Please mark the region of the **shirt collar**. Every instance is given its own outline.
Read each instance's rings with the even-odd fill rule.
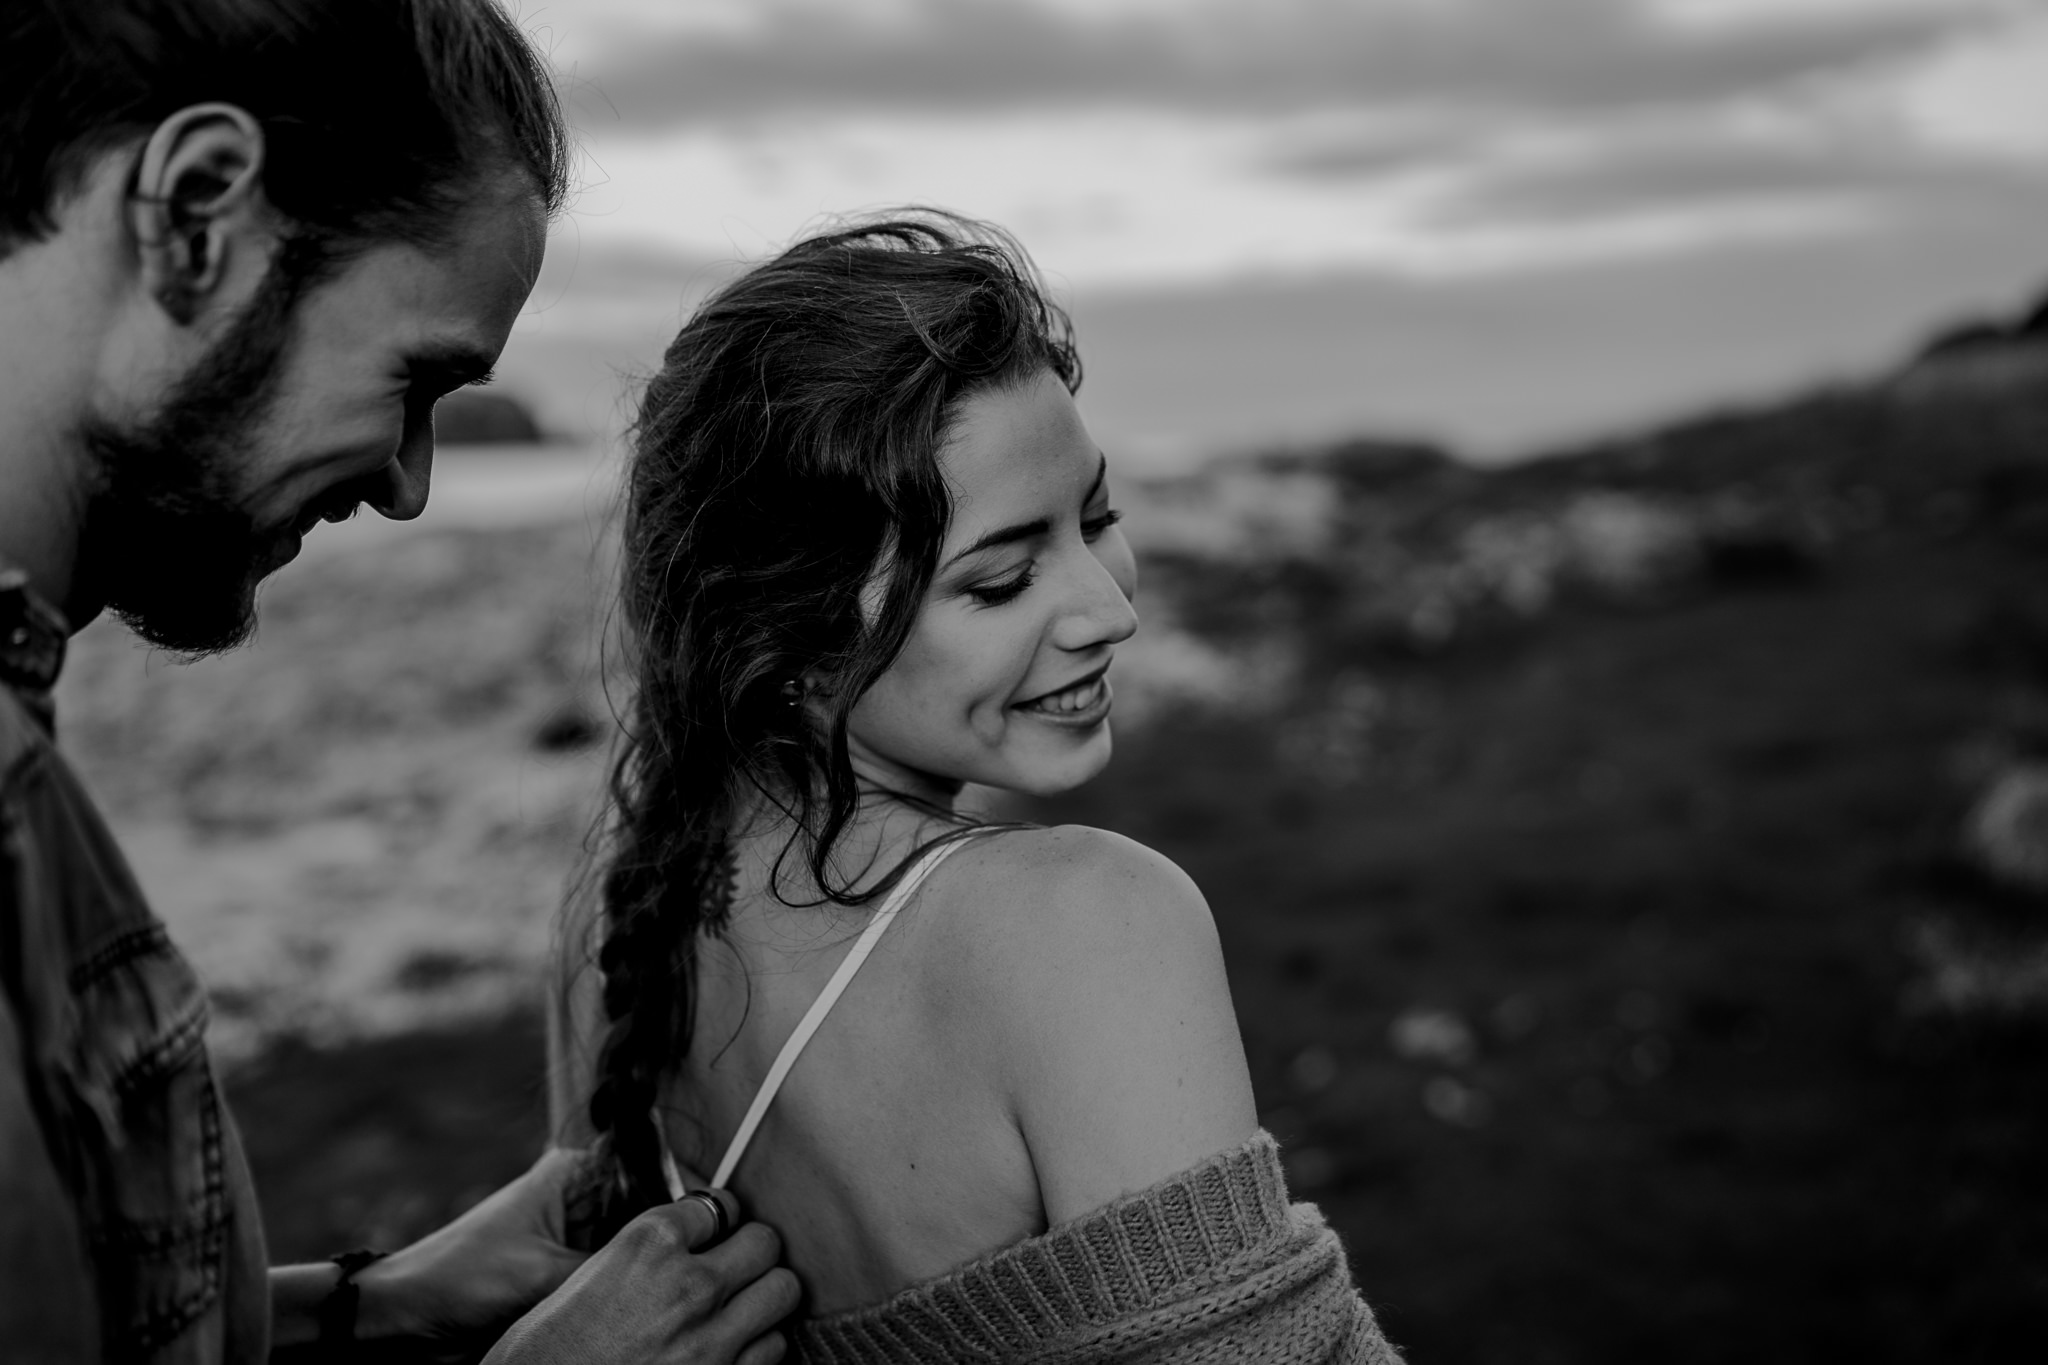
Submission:
[[[16,690],[48,723],[51,691],[63,666],[70,631],[64,616],[31,588],[26,572],[0,563],[0,682]]]

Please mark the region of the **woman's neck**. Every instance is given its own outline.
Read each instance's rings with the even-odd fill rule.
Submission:
[[[869,746],[858,735],[848,734],[847,761],[865,798],[874,799],[894,798],[907,804],[951,812],[960,798],[965,785],[960,779],[906,764]]]
[[[958,821],[952,803],[937,804],[894,792],[864,788],[857,810],[832,847],[825,870],[831,892],[846,894],[867,892],[892,873],[919,846]],[[799,905],[823,899],[806,840],[796,837],[796,823],[782,808],[763,799],[737,823],[734,845],[742,892],[774,890],[776,899]]]

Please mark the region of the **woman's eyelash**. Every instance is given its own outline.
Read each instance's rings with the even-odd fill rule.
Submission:
[[[1027,566],[1013,578],[996,583],[971,586],[964,589],[964,593],[981,605],[992,606],[1004,604],[1017,598],[1031,586],[1035,578],[1034,568]],[[1082,521],[1082,530],[1085,538],[1091,541],[1122,520],[1122,513],[1114,509],[1109,509],[1099,516]]]
[[[983,605],[989,606],[1000,605],[1015,599],[1031,586],[1035,575],[1029,566],[1013,578],[1002,582],[966,588],[967,595]]]

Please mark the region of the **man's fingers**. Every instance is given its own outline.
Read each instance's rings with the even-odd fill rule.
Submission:
[[[800,1284],[793,1272],[785,1267],[774,1267],[734,1295],[727,1303],[725,1313],[733,1317],[744,1339],[759,1335],[797,1310],[801,1295]]]
[[[781,1257],[780,1239],[773,1230],[760,1223],[747,1223],[722,1242],[703,1251],[698,1258],[730,1292],[758,1279],[774,1267]]]
[[[724,1226],[729,1229],[738,1228],[743,1221],[743,1213],[739,1200],[730,1190],[716,1188],[691,1189],[690,1195],[706,1195],[718,1203],[725,1211]]]
[[[686,1196],[682,1199],[643,1212],[636,1221],[666,1224],[670,1232],[679,1239],[685,1248],[694,1251],[706,1248],[711,1244],[722,1223],[727,1228],[739,1226],[738,1201],[726,1192],[706,1191],[727,1211],[723,1221],[699,1198]]]
[[[781,1332],[771,1332],[749,1344],[735,1359],[735,1365],[774,1365],[784,1359],[787,1349],[786,1340]]]
[[[792,1271],[776,1266],[736,1291],[707,1326],[740,1362],[780,1360],[786,1347],[781,1333],[770,1331],[798,1308],[800,1288]],[[767,1352],[756,1357],[756,1350]]]

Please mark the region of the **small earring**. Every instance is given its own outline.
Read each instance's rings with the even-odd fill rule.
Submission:
[[[803,687],[800,679],[796,678],[787,679],[781,686],[780,692],[785,704],[792,708],[798,707],[802,704],[803,696]]]

